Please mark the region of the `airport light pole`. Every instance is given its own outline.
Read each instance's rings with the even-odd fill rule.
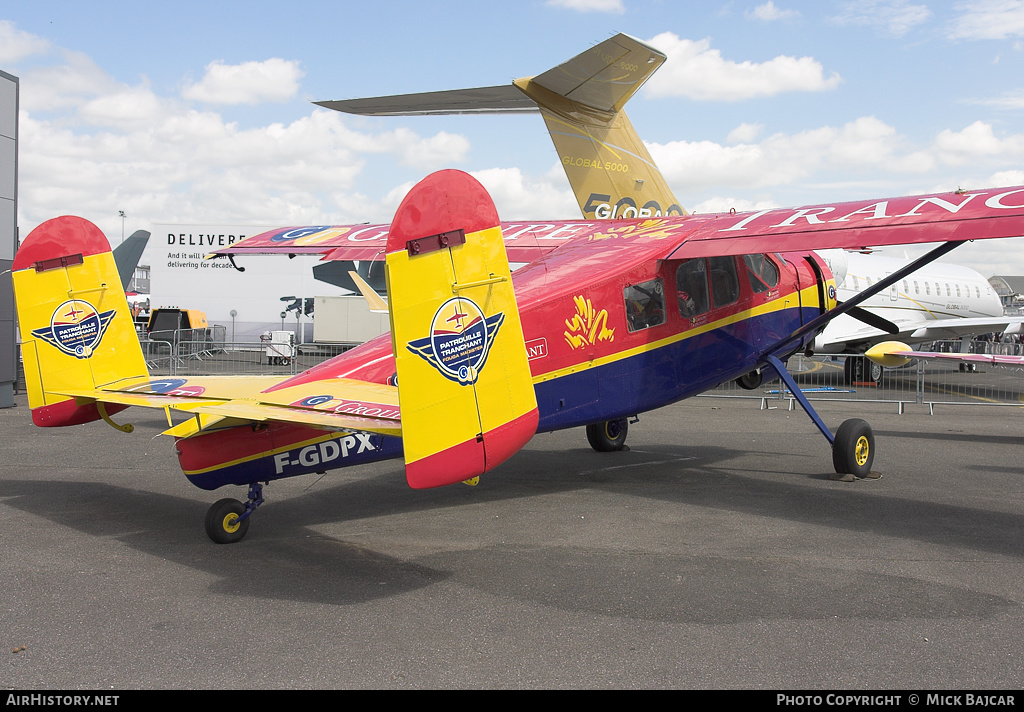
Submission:
[[[119,210],[119,216],[122,220],[122,227],[121,244],[124,240],[125,224],[126,214],[123,210]]]

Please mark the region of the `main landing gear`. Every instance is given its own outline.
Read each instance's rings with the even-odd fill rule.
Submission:
[[[876,479],[881,475],[871,470],[875,448],[873,432],[867,422],[856,418],[843,421],[834,436],[813,408],[783,364],[777,357],[769,355],[766,359],[776,370],[796,400],[832,446],[833,462],[835,473],[833,479],[841,481],[853,481],[858,478]]]
[[[244,537],[248,529],[250,515],[263,503],[262,490],[262,485],[258,483],[251,483],[249,489],[247,502],[243,503],[232,498],[225,498],[218,501],[211,506],[206,514],[205,523],[206,531],[211,540],[219,544],[225,544],[236,543]]]
[[[850,355],[845,358],[844,365],[844,381],[846,385],[852,385],[872,382],[876,385],[880,386],[883,374],[883,370],[882,366],[861,355]]]
[[[626,417],[620,419],[586,425],[586,431],[588,442],[595,451],[602,452],[620,451],[626,449],[625,442],[628,431],[628,421]]]

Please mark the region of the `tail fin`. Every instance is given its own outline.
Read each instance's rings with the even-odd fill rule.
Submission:
[[[413,488],[433,487],[470,479],[497,466],[521,448],[536,433],[538,410],[498,215],[486,190],[470,175],[457,171],[440,171],[419,182],[405,198],[391,223],[386,259],[393,346],[395,352],[407,479]]]
[[[623,106],[665,60],[666,55],[634,38],[620,33],[537,77],[514,80],[513,85],[352,100],[318,102],[320,106],[350,113],[366,115],[396,115],[488,113],[518,113],[539,108],[585,218],[645,217],[653,215],[685,214],[625,113]]]
[[[125,378],[148,376],[146,366],[115,262],[106,238],[96,226],[81,218],[65,216],[47,221],[31,232],[18,250],[12,267],[14,288],[18,311],[26,385],[34,422],[42,426],[72,425],[99,419],[103,415],[95,403],[79,406],[65,392],[96,389]]]

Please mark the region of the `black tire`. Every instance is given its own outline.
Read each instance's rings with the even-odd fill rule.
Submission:
[[[587,439],[592,448],[599,452],[607,452],[618,451],[624,448],[628,430],[628,422],[626,418],[591,424],[586,426]]]
[[[218,501],[209,508],[205,521],[206,532],[212,541],[219,544],[238,543],[245,535],[249,525],[249,519],[237,520],[246,510],[246,506],[237,500],[230,498],[226,498]]]
[[[867,477],[870,472],[874,454],[875,444],[873,433],[868,423],[860,419],[850,419],[843,422],[836,433],[833,445],[833,462],[836,473],[841,474],[851,474],[860,478]]]
[[[759,387],[763,380],[763,375],[761,372],[754,370],[736,379],[736,383],[742,388],[746,390],[753,390]]]
[[[866,370],[871,380],[877,385],[881,385],[884,370],[881,365],[869,360],[865,356],[866,366]]]

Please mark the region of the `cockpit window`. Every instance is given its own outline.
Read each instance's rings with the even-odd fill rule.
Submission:
[[[713,304],[715,308],[723,307],[738,301],[740,291],[735,259],[731,256],[726,257],[714,257],[708,259],[711,281]]]
[[[677,268],[676,277],[679,312],[685,318],[691,318],[708,311],[710,305],[706,264],[705,258],[687,260]]]
[[[664,290],[661,278],[626,287],[624,291],[624,297],[629,331],[633,332],[661,324],[666,321]]]
[[[762,293],[778,285],[779,273],[777,267],[763,254],[743,255],[744,262],[747,268],[748,278],[754,293]]]

